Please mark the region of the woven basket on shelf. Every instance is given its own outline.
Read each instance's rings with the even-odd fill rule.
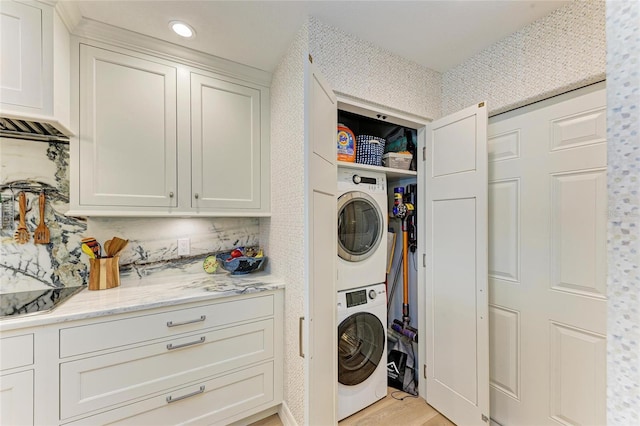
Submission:
[[[380,166],[382,161],[386,139],[368,135],[358,135],[356,138],[356,163]]]

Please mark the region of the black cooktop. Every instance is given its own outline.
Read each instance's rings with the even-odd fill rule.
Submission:
[[[50,311],[87,286],[77,286],[75,287],[67,287],[51,289],[36,290],[21,292],[0,294],[0,319],[16,318],[16,316],[46,312]]]

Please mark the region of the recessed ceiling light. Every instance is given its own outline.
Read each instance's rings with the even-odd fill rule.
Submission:
[[[195,38],[195,31],[192,27],[185,23],[180,21],[169,21],[169,27],[177,34],[182,37],[187,38]]]

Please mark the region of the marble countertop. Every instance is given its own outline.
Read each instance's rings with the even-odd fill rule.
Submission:
[[[48,312],[0,320],[0,331],[7,331],[21,328],[39,326],[76,320],[137,311],[141,310],[216,299],[279,289],[285,287],[282,280],[267,273],[260,272],[252,274],[234,276],[227,274],[187,274],[174,276],[152,277],[122,277],[120,286],[109,290],[90,291],[86,288],[69,299],[52,311]]]

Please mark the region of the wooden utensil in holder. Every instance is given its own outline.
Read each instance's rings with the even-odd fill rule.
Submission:
[[[119,263],[119,256],[113,256],[115,257],[101,258],[89,258],[90,268],[88,290],[100,290],[113,288],[120,286]]]

